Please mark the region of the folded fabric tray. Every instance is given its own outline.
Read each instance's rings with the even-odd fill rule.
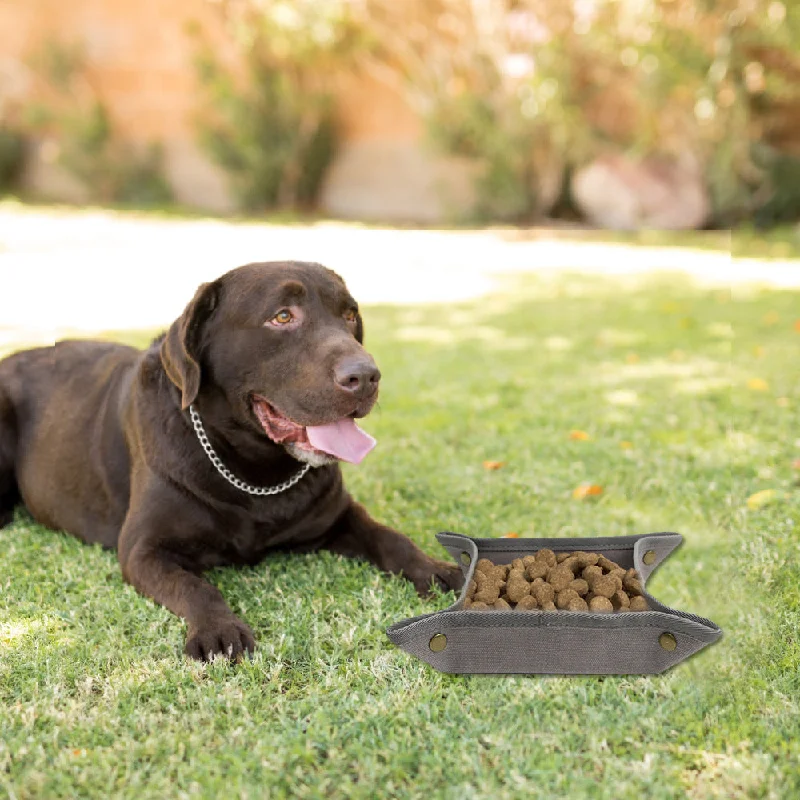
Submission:
[[[663,672],[720,638],[722,631],[713,621],[666,607],[647,592],[645,584],[652,573],[683,541],[678,533],[656,533],[620,537],[519,539],[475,538],[444,531],[436,537],[461,566],[466,578],[458,602],[445,610],[400,621],[386,629],[391,642],[441,671],[451,673],[560,674],[654,674]],[[601,554],[627,569],[633,566],[639,573],[650,610],[645,612],[609,613],[570,611],[464,610],[466,588],[481,557],[504,565],[544,548],[559,552],[585,551]]]

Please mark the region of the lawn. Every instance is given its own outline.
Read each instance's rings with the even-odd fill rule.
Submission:
[[[800,796],[800,425],[800,293],[790,291],[699,289],[681,276],[637,278],[511,277],[493,295],[461,306],[366,307],[366,341],[384,373],[381,405],[364,424],[380,444],[361,467],[345,469],[351,491],[380,519],[405,531],[431,554],[443,555],[433,535],[444,528],[478,536],[598,536],[676,530],[687,540],[647,584],[653,594],[672,607],[709,617],[726,631],[721,641],[664,675],[639,677],[453,676],[438,673],[390,644],[383,629],[396,620],[450,605],[454,594],[421,601],[407,583],[329,554],[275,557],[250,570],[218,570],[210,576],[255,632],[260,647],[252,660],[239,666],[193,663],[183,659],[184,623],[123,584],[114,555],[36,525],[23,513],[0,534],[0,793],[15,798],[91,797],[506,798],[787,798]],[[571,495],[583,481],[603,486],[603,495],[581,501]],[[148,341],[150,330],[118,337],[136,343]],[[504,462],[498,470],[483,469],[485,459]],[[572,430],[586,431],[588,439],[569,438]]]

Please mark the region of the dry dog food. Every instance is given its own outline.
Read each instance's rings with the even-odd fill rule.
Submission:
[[[496,610],[589,611],[603,613],[644,611],[648,610],[640,578],[634,569],[626,570],[604,556],[580,551],[556,554],[551,549],[542,549],[531,555],[516,559],[510,564],[498,565],[483,557],[478,561],[467,591],[464,608],[475,610]]]

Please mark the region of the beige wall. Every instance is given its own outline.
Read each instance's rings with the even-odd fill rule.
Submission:
[[[233,65],[236,59],[224,33],[218,7],[203,0],[0,0],[0,92],[25,101],[42,92],[41,83],[29,66],[31,59],[49,41],[82,43],[86,55],[88,80],[106,104],[119,136],[137,145],[156,140],[164,145],[167,176],[179,201],[207,209],[226,210],[233,206],[225,174],[207,159],[196,144],[194,118],[201,102],[193,66],[195,44],[187,29],[195,24],[225,62]],[[323,210],[341,216],[435,221],[449,215],[454,203],[463,205],[469,187],[465,171],[458,162],[431,158],[421,144],[422,125],[399,91],[365,77],[342,79],[338,108],[344,141],[341,154],[332,169],[322,195]],[[75,201],[83,200],[82,188],[57,168],[52,159],[53,147],[38,148],[27,176],[28,186],[43,193]]]

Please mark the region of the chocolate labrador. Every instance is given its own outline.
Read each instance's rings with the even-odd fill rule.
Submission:
[[[434,584],[446,589],[462,585],[460,567],[425,555],[410,539],[374,520],[344,489],[339,460],[360,461],[374,442],[354,422],[369,413],[377,399],[380,371],[363,346],[363,325],[357,304],[338,275],[315,263],[277,262],[245,265],[201,286],[181,316],[145,352],[112,342],[70,341],[17,353],[0,362],[0,528],[11,521],[14,507],[20,500],[39,523],[117,550],[124,578],[138,590],[187,620],[186,654],[202,660],[221,654],[235,660],[254,649],[254,633],[229,608],[218,590],[202,577],[203,570],[220,565],[253,565],[274,549],[307,552],[324,548],[343,555],[367,559],[385,572],[405,575],[422,595]]]

